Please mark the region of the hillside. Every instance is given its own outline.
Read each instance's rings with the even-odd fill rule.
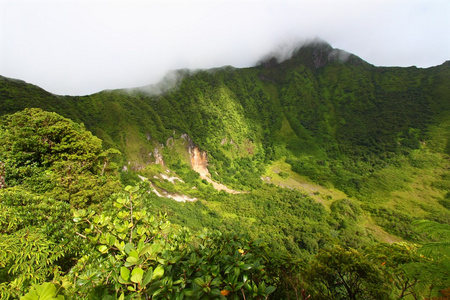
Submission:
[[[198,231],[205,227],[232,234],[245,234],[255,239],[260,238],[284,260],[291,262],[314,256],[335,244],[365,252],[373,242],[410,242],[425,247],[437,247],[440,255],[448,258],[440,264],[448,264],[450,215],[450,63],[426,69],[415,68],[377,67],[353,55],[322,42],[314,42],[297,49],[289,59],[279,61],[270,55],[253,67],[241,69],[230,67],[196,71],[182,70],[174,72],[158,85],[126,90],[112,90],[81,97],[53,95],[36,86],[17,80],[0,77],[0,115],[7,116],[31,107],[54,112],[84,126],[102,141],[103,149],[117,149],[122,153],[113,155],[107,160],[96,150],[113,176],[120,178],[122,185],[134,185],[146,178],[152,191],[147,208],[164,212],[172,223]],[[94,193],[106,197],[112,193],[113,188],[100,179],[106,168],[97,167],[85,180],[95,182],[102,187]],[[71,206],[100,205],[99,196],[90,195],[88,200],[78,191],[68,195]],[[47,191],[45,195],[58,198],[55,192]],[[17,186],[26,186],[16,177]],[[450,286],[447,281],[441,288]]]

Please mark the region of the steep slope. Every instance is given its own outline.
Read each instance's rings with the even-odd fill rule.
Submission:
[[[448,209],[448,173],[450,101],[450,63],[426,69],[376,67],[351,54],[333,48],[326,43],[315,42],[297,49],[289,59],[280,62],[270,56],[255,67],[242,69],[230,67],[192,72],[181,70],[178,84],[172,89],[161,88],[159,95],[145,89],[105,91],[84,97],[69,97],[52,95],[35,86],[5,78],[0,78],[0,114],[8,114],[29,107],[38,107],[55,112],[84,124],[109,147],[117,147],[124,155],[122,163],[129,170],[141,170],[161,157],[169,168],[182,170],[191,164],[182,137],[187,135],[195,146],[207,156],[209,173],[213,179],[237,190],[261,189],[264,181],[260,180],[272,164],[282,160],[306,182],[311,181],[330,191],[318,197],[328,206],[344,196],[357,198],[377,222],[393,233],[413,240],[421,238],[418,233],[410,233],[412,219],[423,218],[449,224],[450,220]],[[406,234],[403,229],[392,227],[399,220],[408,227]],[[287,187],[282,176],[276,180],[267,180]]]

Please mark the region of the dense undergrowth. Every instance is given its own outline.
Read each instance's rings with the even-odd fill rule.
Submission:
[[[0,209],[0,290],[3,297],[37,299],[46,293],[72,298],[130,299],[135,298],[285,298],[304,299],[310,294],[314,299],[427,298],[442,296],[449,287],[450,196],[449,151],[450,114],[449,63],[429,69],[375,67],[351,55],[343,62],[337,52],[325,43],[302,47],[288,60],[281,62],[269,59],[254,68],[240,69],[229,67],[209,71],[183,72],[178,86],[159,94],[146,93],[146,89],[107,91],[83,97],[56,96],[23,82],[0,77],[0,112],[3,116],[0,126]],[[217,190],[191,168],[189,148],[195,145],[207,153],[208,169],[212,179],[240,192],[235,194]],[[183,203],[155,195],[155,190],[160,193],[181,194],[198,200]],[[162,174],[179,179],[168,181]],[[154,163],[162,158],[164,165]]]

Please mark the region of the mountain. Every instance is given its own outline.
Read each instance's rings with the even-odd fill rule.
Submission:
[[[445,233],[450,225],[450,66],[448,62],[429,68],[376,67],[356,56],[321,42],[312,42],[296,49],[288,59],[269,54],[253,67],[238,69],[229,66],[210,70],[180,70],[171,73],[157,85],[133,89],[111,90],[80,97],[54,95],[23,81],[0,77],[0,115],[7,115],[33,107],[56,113],[83,125],[103,142],[103,148],[117,148],[123,155],[114,159],[124,184],[140,182],[137,176],[148,177],[157,194],[174,199],[198,200],[194,203],[179,204],[171,200],[157,200],[159,208],[166,211],[174,223],[197,229],[204,227],[269,239],[271,247],[294,257],[313,254],[333,242],[357,249],[373,241],[393,242],[406,241],[423,244],[449,241]]]
[[[163,144],[171,137],[176,138],[185,133],[213,159],[230,160],[229,165],[236,159],[247,157],[275,160],[281,156],[277,152],[287,151],[295,157],[313,156],[320,160],[348,158],[378,161],[382,157],[418,148],[421,142],[431,138],[430,128],[441,125],[448,115],[449,107],[447,81],[449,69],[448,64],[428,69],[374,67],[355,56],[335,49],[323,42],[314,42],[295,51],[290,59],[278,63],[275,58],[266,59],[253,68],[237,69],[230,67],[192,72],[180,71],[155,88],[163,93],[153,94],[150,88],[108,91],[82,97],[67,97],[52,95],[35,86],[1,77],[1,114],[11,113],[29,107],[39,107],[45,110],[54,111],[75,121],[84,123],[94,134],[103,139],[107,146],[114,146],[121,150],[132,164],[140,165],[150,162],[147,154],[158,144]],[[439,142],[439,151],[449,154],[450,147],[447,140]],[[172,89],[165,90],[168,82],[174,85]],[[220,173],[227,172],[219,166]],[[230,148],[230,140],[235,145]]]

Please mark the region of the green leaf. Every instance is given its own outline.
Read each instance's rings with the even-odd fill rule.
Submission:
[[[252,268],[252,265],[250,264],[244,264],[239,267],[243,270],[248,270]]]
[[[81,218],[85,216],[86,216],[86,211],[84,209],[81,209],[77,210],[73,212],[73,216],[76,218]]]
[[[130,257],[133,257],[137,259],[139,258],[139,253],[135,250],[131,250],[129,254]]]
[[[220,285],[222,282],[220,278],[215,278],[211,281],[210,286],[220,286]]]
[[[118,248],[118,250],[122,252],[123,250],[124,252],[125,244],[123,241],[118,242],[120,241],[116,239],[114,245],[114,246]]]
[[[139,267],[135,268],[134,268],[131,274],[131,281],[137,283],[141,283],[143,277],[144,271]]]
[[[199,277],[200,278],[195,278],[194,281],[196,284],[202,287],[206,284],[205,283],[203,279]]]
[[[98,250],[103,254],[107,252],[108,251],[108,247],[104,245],[102,245],[98,247]]]
[[[112,235],[111,234],[108,238],[108,244],[109,246],[113,246],[116,242],[116,237]]]
[[[124,248],[124,249],[127,254],[131,252],[130,251],[134,249],[134,248],[133,244],[129,243],[127,243]]]
[[[24,296],[19,299],[24,300],[49,300],[53,299],[64,300],[64,297],[61,295],[57,296],[57,290],[54,284],[46,282],[41,285],[34,285],[32,286],[31,291]]]
[[[149,267],[145,273],[144,277],[143,275],[142,285],[145,286],[152,280],[153,272],[153,271],[152,267]]]
[[[130,286],[129,286],[126,288],[130,291],[136,291],[134,287]]]
[[[152,280],[156,280],[160,278],[164,275],[164,268],[162,266],[158,266],[153,272]]]
[[[239,267],[234,267],[234,272],[235,276],[239,277],[238,276],[240,275],[240,271]]]
[[[148,245],[144,247],[143,247],[141,251],[139,253],[139,257],[143,256],[144,254],[149,253],[150,256],[152,252],[152,246]]]
[[[138,243],[137,247],[137,251],[140,252],[144,246],[144,240],[141,239]]]
[[[121,277],[122,278],[126,281],[128,281],[130,277],[130,273],[129,269],[125,267],[121,267],[120,269],[120,273]]]
[[[218,289],[212,289],[209,294],[210,296],[219,297],[221,296],[221,291]]]
[[[276,288],[273,286],[268,286],[265,290],[266,295],[268,295],[274,292]]]
[[[161,288],[159,289],[154,292],[153,292],[152,296],[155,297],[160,294],[163,290],[163,288]]]
[[[129,256],[126,260],[127,263],[131,266],[135,264],[139,261],[139,259],[133,256]]]
[[[123,284],[125,285],[132,284],[132,282],[128,280],[124,280],[121,276],[120,278],[119,276],[118,281],[120,284]]]
[[[244,285],[245,289],[251,292],[253,291],[251,285],[249,283],[245,283]]]

